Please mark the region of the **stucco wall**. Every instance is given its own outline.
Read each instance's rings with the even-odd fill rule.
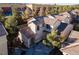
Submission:
[[[19,38],[20,38],[23,43],[24,41],[24,45],[29,48],[31,45],[31,39],[26,37],[23,33],[19,32],[20,33]]]
[[[29,25],[28,23],[28,27],[30,27],[33,32],[36,33],[36,25],[34,23],[30,23]]]
[[[38,31],[37,31],[35,39],[35,43],[40,42],[38,41],[42,40],[43,34],[43,28],[39,28],[41,29]]]
[[[0,55],[7,55],[8,53],[7,46],[7,42],[6,35],[2,36],[0,38]]]

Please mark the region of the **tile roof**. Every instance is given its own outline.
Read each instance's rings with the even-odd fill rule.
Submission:
[[[32,21],[36,21],[36,19],[34,18],[30,18],[32,19],[28,19],[28,24],[32,22]]]
[[[49,18],[50,17],[44,17],[44,22],[45,24],[54,25],[54,24],[57,20]]]
[[[61,15],[57,15],[59,16],[56,16],[56,19],[60,21],[61,21],[65,20],[66,16]]]
[[[77,15],[79,12],[79,10],[77,9],[73,10],[70,12],[74,15]]]
[[[1,22],[0,23],[0,36],[7,35],[8,34]]]
[[[69,36],[70,38],[74,38],[79,39],[79,32],[77,31],[73,31],[75,30],[71,31],[71,32]]]
[[[70,13],[66,12],[62,13],[61,13],[55,17],[57,18],[55,19],[62,21],[67,20],[67,17],[70,21],[71,20],[71,16]]]
[[[52,19],[55,19],[55,16],[53,15],[48,15],[46,16]]]
[[[78,50],[79,50],[79,32],[78,31],[75,31],[73,30],[71,32],[66,42],[67,43],[61,50],[62,51],[64,52],[72,55],[76,55],[79,54]],[[68,45],[67,44],[68,44]]]
[[[68,38],[67,43],[73,44],[74,43],[79,43],[79,32],[77,31],[72,30]]]
[[[37,25],[42,24],[43,24],[44,16],[39,16],[34,18],[37,20],[32,21],[33,23]]]
[[[65,13],[60,13],[60,15],[65,15],[70,16],[70,13],[68,12],[63,12]]]
[[[79,45],[74,45],[76,46],[73,46],[61,49],[61,51],[71,55],[79,55]]]
[[[61,36],[65,36],[65,38],[67,38],[72,30],[73,30],[73,25],[72,24],[68,24],[68,26],[61,32]]]
[[[33,38],[34,37],[34,33],[32,31],[29,27],[22,27],[21,29],[20,27],[20,32],[24,34],[27,38]]]

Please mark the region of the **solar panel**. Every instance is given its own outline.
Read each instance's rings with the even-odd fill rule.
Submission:
[[[60,32],[61,32],[66,28],[67,24],[65,23],[60,22],[62,23],[58,26],[57,30]]]

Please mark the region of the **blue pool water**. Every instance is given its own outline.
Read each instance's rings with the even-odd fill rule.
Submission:
[[[49,53],[53,48],[50,48],[49,46],[49,48],[42,43],[38,43],[40,44],[37,44],[30,48],[26,51],[26,55],[48,55]]]

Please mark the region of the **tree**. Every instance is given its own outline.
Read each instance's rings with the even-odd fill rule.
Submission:
[[[3,11],[4,10],[0,9],[0,20],[3,24],[5,20],[5,17],[3,13]]]
[[[46,16],[45,10],[46,12],[46,7],[41,7],[39,12],[39,16]]]
[[[65,36],[60,36],[60,41],[62,44],[65,40],[66,39]]]
[[[57,31],[54,31],[54,30],[49,34],[47,35],[47,39],[43,40],[43,44],[53,47],[55,47],[60,48],[61,46],[60,38],[57,37]]]
[[[45,15],[48,15],[49,13],[49,8],[47,7],[46,6]]]
[[[5,28],[9,30],[9,33],[14,33],[14,30],[17,24],[17,21],[14,16],[9,16],[8,19],[5,20]]]
[[[39,16],[40,8],[41,7],[35,7],[35,9],[33,9],[33,16],[35,17]]]
[[[18,8],[14,8],[12,12],[13,12],[13,18],[14,16],[17,21],[18,25],[22,24],[23,19],[22,18],[22,12],[18,11]]]
[[[23,17],[22,15],[23,19],[25,19],[26,20],[30,18],[31,15],[32,17],[32,10],[29,8],[25,8],[27,9],[23,12],[22,13]]]

